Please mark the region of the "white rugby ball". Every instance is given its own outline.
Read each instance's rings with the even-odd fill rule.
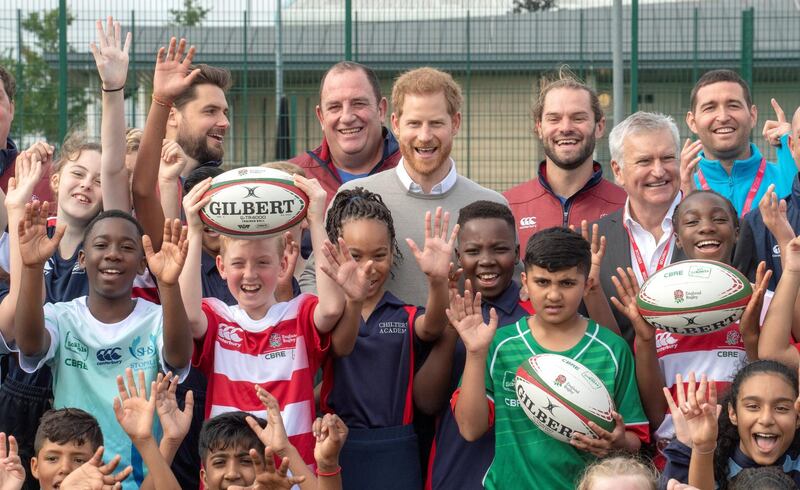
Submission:
[[[592,421],[605,430],[613,431],[615,424],[612,414],[614,403],[607,389],[597,376],[583,365],[575,360],[555,354],[539,354],[531,357],[520,365],[516,374],[515,389],[519,403],[526,414],[543,432],[556,439],[569,443],[573,435],[579,433],[596,439],[598,437],[589,427],[588,422]]]
[[[736,269],[723,263],[706,260],[687,260],[670,265],[651,275],[642,286],[637,299],[637,303],[641,314],[651,325],[667,332],[684,335],[701,335],[718,331],[739,320],[752,295],[752,288],[748,280]]]
[[[214,178],[211,186],[204,196],[210,196],[210,201],[199,213],[202,220],[206,225],[222,234],[242,238],[259,238],[282,232],[295,225],[305,217],[309,202],[306,194],[295,186],[290,175],[279,170],[260,167],[245,167],[227,171]]]

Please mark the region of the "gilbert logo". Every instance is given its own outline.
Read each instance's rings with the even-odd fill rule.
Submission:
[[[535,216],[527,216],[529,217],[524,217],[520,219],[519,223],[520,225],[520,229],[533,228],[537,227],[537,220]]]
[[[65,340],[64,346],[66,350],[76,354],[84,361],[86,361],[88,356],[88,349],[86,345],[81,341],[74,336],[71,331],[68,331]]]

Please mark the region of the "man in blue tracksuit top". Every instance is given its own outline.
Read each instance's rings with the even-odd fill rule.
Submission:
[[[745,217],[741,224],[740,232],[734,255],[733,265],[750,278],[754,278],[759,261],[765,261],[767,268],[773,270],[773,275],[768,289],[775,290],[782,272],[780,248],[776,240],[766,227],[760,209],[756,209]],[[791,181],[791,192],[785,197],[787,208],[787,218],[796,235],[800,230],[800,175],[795,167],[795,175]],[[800,167],[800,107],[793,116],[790,135],[788,137],[788,147],[796,163]],[[786,141],[782,140],[782,144],[786,145]]]
[[[687,124],[700,141],[686,145],[682,157],[689,153],[700,158],[692,187],[704,189],[713,189],[731,201],[741,217],[754,209],[770,184],[775,184],[775,191],[780,197],[791,193],[791,184],[797,170],[786,143],[786,139],[782,138],[777,163],[768,162],[750,141],[750,135],[757,122],[757,108],[753,105],[749,87],[739,75],[729,70],[716,70],[705,73],[698,81],[692,91],[690,101],[691,107],[686,117]]]

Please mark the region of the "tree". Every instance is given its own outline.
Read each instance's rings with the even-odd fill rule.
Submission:
[[[58,69],[50,64],[44,57],[57,57],[58,49],[58,27],[59,11],[57,8],[49,11],[31,13],[22,21],[22,28],[34,36],[33,46],[24,44],[20,46],[22,61],[22,79],[17,81],[16,116],[25,119],[15,121],[14,127],[22,127],[25,134],[16,136],[20,140],[21,136],[32,135],[45,138],[48,142],[59,143],[58,110],[59,88]],[[69,125],[84,125],[86,118],[86,107],[89,101],[84,89],[85,81],[68,84],[67,92]],[[16,61],[12,59],[5,59],[1,62],[14,74],[12,67],[16,65]],[[73,22],[74,18],[67,10],[67,26]]]
[[[513,13],[532,12],[546,10],[557,7],[556,0],[514,0],[513,5]]]
[[[195,3],[195,0],[184,0],[184,10],[173,9],[169,9],[169,13],[174,17],[173,21],[174,25],[187,26],[191,27],[200,25],[210,11],[210,8],[207,9]]]

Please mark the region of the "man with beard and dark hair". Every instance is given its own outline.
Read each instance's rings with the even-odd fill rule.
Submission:
[[[546,158],[540,163],[537,177],[514,187],[504,192],[515,217],[519,240],[522,248],[537,230],[557,226],[580,225],[582,220],[594,221],[622,207],[626,198],[625,191],[603,178],[600,164],[593,160],[596,139],[602,137],[605,125],[605,118],[596,94],[591,88],[568,75],[560,74],[559,79],[550,82],[542,88],[533,109],[534,129],[542,144]]]

